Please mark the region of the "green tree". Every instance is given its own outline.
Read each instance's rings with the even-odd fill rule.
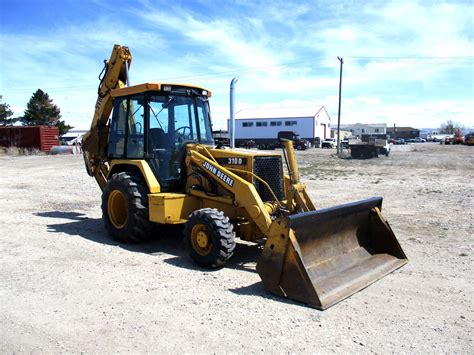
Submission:
[[[61,116],[59,107],[53,103],[52,99],[50,99],[48,94],[39,89],[33,94],[33,95],[27,105],[27,108],[24,113],[23,117],[19,118],[22,124],[28,126],[40,125],[57,126],[61,135],[67,132],[74,127],[65,124],[65,121],[61,121]]]
[[[27,104],[27,108],[24,113],[23,117],[20,118],[21,123],[26,126],[43,125],[47,125],[52,126],[56,124],[61,117],[60,113],[60,109],[53,103],[48,94],[44,92],[39,88],[32,96]]]
[[[59,129],[59,134],[62,135],[66,133],[74,127],[66,124],[65,121],[60,121],[60,120],[54,125],[57,126]]]
[[[10,110],[10,106],[8,104],[4,103],[0,103],[0,125],[4,126],[9,125],[11,125],[17,121],[18,121],[18,118],[9,118],[13,115],[13,111]]]

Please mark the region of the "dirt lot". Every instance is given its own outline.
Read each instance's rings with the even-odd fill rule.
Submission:
[[[334,151],[317,149],[297,153],[311,197],[320,208],[376,195],[384,197],[384,213],[410,260],[409,264],[359,293],[323,312],[273,296],[265,291],[254,268],[259,248],[239,243],[235,256],[226,268],[207,272],[193,265],[183,247],[179,229],[168,229],[145,244],[133,246],[118,244],[107,237],[101,221],[100,192],[93,179],[86,176],[81,156],[0,156],[0,349],[1,353],[116,352],[230,352],[236,353],[279,352],[359,352],[474,353],[473,334],[473,259],[474,147],[444,146],[436,144],[419,144],[396,149],[389,157],[367,160],[337,159]]]

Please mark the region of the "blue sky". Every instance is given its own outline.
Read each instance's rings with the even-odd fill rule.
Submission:
[[[338,55],[344,58],[341,123],[385,123],[398,126],[435,127],[449,119],[467,126],[474,126],[474,6],[472,1],[244,1],[119,1],[97,0],[90,1],[0,0],[0,93],[17,115],[21,115],[32,93],[40,88],[47,92],[59,107],[66,122],[82,130],[89,127],[96,98],[97,76],[115,43],[129,46],[134,57],[130,72],[132,84],[148,81],[166,81],[190,83],[206,87],[212,91],[211,107],[215,126],[222,129],[228,116],[229,84],[234,75],[239,77],[236,93],[236,108],[314,107],[325,106],[336,124],[339,71]]]

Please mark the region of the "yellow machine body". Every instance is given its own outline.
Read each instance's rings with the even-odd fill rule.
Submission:
[[[114,141],[116,146],[144,157],[140,159],[118,158],[107,152],[115,129],[109,118],[115,100],[129,97],[161,95],[165,98],[152,114],[157,118],[173,99],[173,90],[184,97],[191,96],[206,103],[211,94],[207,89],[189,85],[149,83],[125,87],[131,56],[129,48],[116,45],[101,80],[96,110],[90,132],[85,136],[83,144],[87,172],[96,179],[103,192],[103,207],[105,225],[122,240],[133,242],[143,238],[148,233],[150,224],[185,224],[185,234],[190,236],[189,245],[196,258],[204,260],[206,265],[219,266],[233,253],[233,236],[249,241],[265,240],[265,247],[257,263],[257,270],[266,289],[278,295],[299,301],[320,309],[329,307],[351,295],[405,264],[407,259],[388,223],[381,214],[382,198],[372,198],[326,209],[317,210],[307,193],[305,185],[301,182],[292,142],[285,140],[283,154],[229,148],[201,142],[200,138],[187,142],[174,141],[170,152],[163,148],[150,148],[151,133],[156,134],[161,128],[142,127],[151,113],[134,116],[143,104],[138,98],[133,105],[128,98],[128,120],[125,128],[127,141]],[[179,172],[182,179],[176,184],[160,185],[161,169],[172,169],[173,173]],[[223,258],[215,262],[207,260],[207,254],[217,245],[221,246]],[[189,127],[177,127],[173,132],[180,137],[191,137],[184,134]],[[126,233],[135,233],[138,229],[140,234],[129,240]],[[206,119],[196,114],[196,121]],[[134,217],[137,224],[128,226]],[[170,159],[175,159],[172,166],[167,163]],[[288,173],[283,172],[285,162]]]

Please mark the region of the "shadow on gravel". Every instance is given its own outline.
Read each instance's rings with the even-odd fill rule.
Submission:
[[[169,264],[178,267],[193,270],[210,272],[218,270],[208,268],[200,267],[193,262],[188,255],[185,241],[183,237],[183,226],[166,225],[155,228],[152,235],[149,240],[136,244],[128,244],[118,242],[110,238],[105,229],[101,218],[90,218],[81,213],[75,212],[52,211],[34,213],[35,216],[58,219],[66,219],[66,223],[47,224],[48,232],[57,233],[64,233],[73,236],[79,236],[85,239],[101,244],[118,246],[126,250],[148,254],[163,253],[175,255],[163,261]],[[256,272],[255,267],[255,263],[263,247],[256,245],[249,245],[238,242],[232,258],[227,262],[225,267],[228,268],[252,272]]]
[[[183,226],[175,226],[169,225],[157,227],[153,234],[148,241],[137,244],[130,244],[120,243],[110,238],[105,229],[101,218],[90,218],[81,213],[74,212],[52,211],[34,213],[35,216],[58,219],[65,219],[66,223],[47,224],[48,232],[55,233],[62,233],[76,237],[79,236],[85,239],[98,243],[108,245],[114,245],[129,251],[148,254],[165,253],[173,256],[163,261],[169,264],[178,267],[199,272],[212,272],[220,270],[201,267],[195,264],[188,255],[185,242],[183,236]],[[255,264],[263,249],[263,245],[247,244],[238,241],[232,258],[226,263],[225,267],[232,269],[256,273]],[[299,304],[286,299],[274,296],[265,290],[262,283],[260,282],[251,285],[230,290],[231,292],[241,295],[255,295],[281,302],[292,304]]]
[[[266,290],[265,290],[264,286],[262,282],[259,282],[246,286],[230,289],[228,290],[233,293],[239,295],[254,296],[258,296],[263,298],[277,302],[289,304],[296,305],[307,308],[308,306],[303,303],[298,302],[282,297],[273,294]]]
[[[233,257],[225,263],[225,268],[226,268],[251,272],[256,273],[255,266],[256,261],[261,253],[262,249],[259,245],[248,245],[237,242]],[[182,268],[208,272],[218,271],[219,269],[201,267],[195,264],[187,255],[187,251],[185,251],[185,257],[174,257],[164,260],[168,264]],[[184,244],[183,249],[187,248]]]
[[[102,244],[118,246],[129,251],[149,254],[153,254],[162,252],[181,257],[186,256],[182,234],[182,227],[178,226],[161,226],[155,230],[149,240],[143,242],[138,244],[128,244],[118,242],[109,237],[105,229],[101,218],[90,218],[81,213],[73,212],[52,211],[50,212],[44,212],[34,213],[35,216],[69,220],[65,223],[47,224],[48,232],[59,233],[64,233],[73,236],[78,236],[91,241]]]

